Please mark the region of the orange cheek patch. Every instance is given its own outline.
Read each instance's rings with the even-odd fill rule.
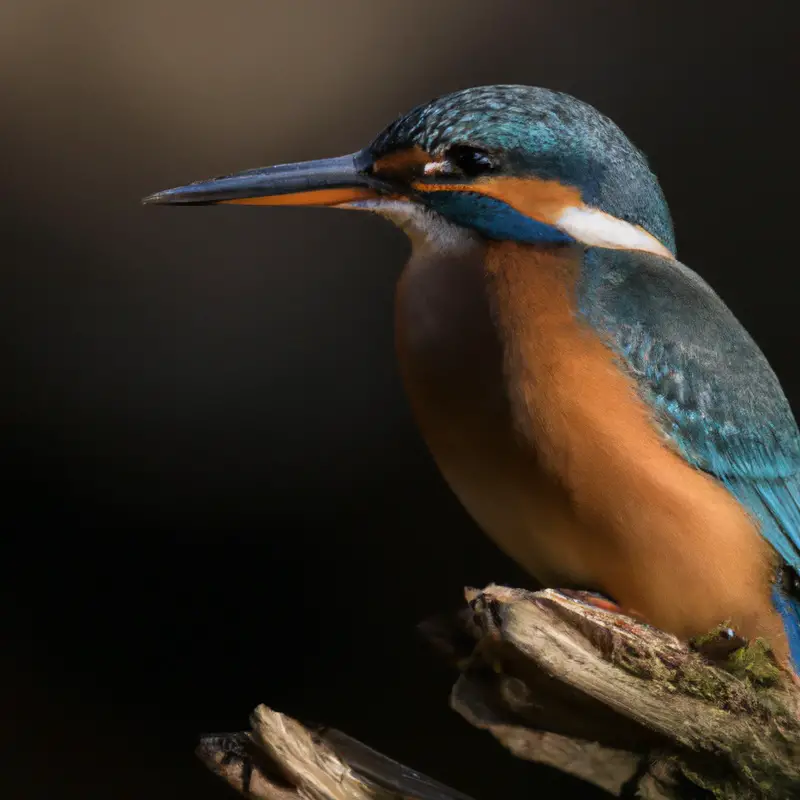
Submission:
[[[420,192],[443,191],[465,191],[478,193],[503,202],[529,218],[554,225],[566,207],[582,206],[582,200],[579,190],[564,185],[557,181],[550,181],[531,178],[498,177],[478,181],[470,184],[436,184],[417,182],[412,185]]]
[[[372,199],[379,195],[369,188],[353,187],[351,188],[325,189],[279,195],[271,195],[222,201],[220,203],[229,204],[267,206],[332,206],[367,199]]]
[[[396,151],[388,154],[376,160],[373,165],[374,174],[383,177],[403,178],[422,171],[425,165],[433,160],[431,155],[415,145],[414,147]]]

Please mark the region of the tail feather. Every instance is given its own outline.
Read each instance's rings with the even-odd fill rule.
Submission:
[[[773,601],[782,618],[790,649],[791,658],[795,672],[800,675],[800,599],[786,594],[780,587],[776,586],[773,591]]]

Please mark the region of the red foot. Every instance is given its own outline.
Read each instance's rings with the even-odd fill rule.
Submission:
[[[559,592],[564,595],[570,597],[593,607],[616,614],[626,616],[643,623],[646,623],[646,619],[639,613],[631,609],[625,609],[613,601],[603,596],[593,592],[560,589]]]
[[[600,609],[614,613],[618,613],[622,614],[625,613],[621,606],[614,602],[605,598],[598,596],[588,596],[584,599],[586,603]]]

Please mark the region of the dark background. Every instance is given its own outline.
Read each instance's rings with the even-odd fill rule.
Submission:
[[[443,1],[159,0],[5,0],[0,7],[0,332],[2,456],[2,591],[0,797],[21,798],[225,798],[229,791],[193,759],[195,740],[203,732],[241,729],[256,703],[334,725],[482,799],[557,796],[567,784],[513,759],[446,708],[451,676],[416,639],[415,622],[458,601],[462,585],[526,580],[477,530],[441,481],[412,423],[395,369],[392,338],[392,287],[408,248],[401,233],[366,215],[295,209],[142,209],[138,198],[157,189],[251,166],[352,152],[410,106],[457,87],[494,82],[529,83],[569,91],[605,111],[648,153],[673,209],[681,258],[715,285],[766,351],[792,400],[800,397],[796,326],[796,101],[787,3],[761,1],[742,14],[730,3],[552,0]]]

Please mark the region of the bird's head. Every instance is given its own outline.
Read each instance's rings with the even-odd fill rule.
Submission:
[[[667,256],[674,254],[674,239],[669,211],[660,188],[645,159],[615,124],[586,103],[561,93],[526,86],[502,85],[461,90],[421,105],[393,122],[367,148],[348,156],[251,170],[159,192],[144,199],[147,204],[182,204],[321,205],[369,210],[386,215],[411,232],[432,237],[443,227],[468,229],[488,239],[540,243],[575,243],[620,249],[645,250]]]

